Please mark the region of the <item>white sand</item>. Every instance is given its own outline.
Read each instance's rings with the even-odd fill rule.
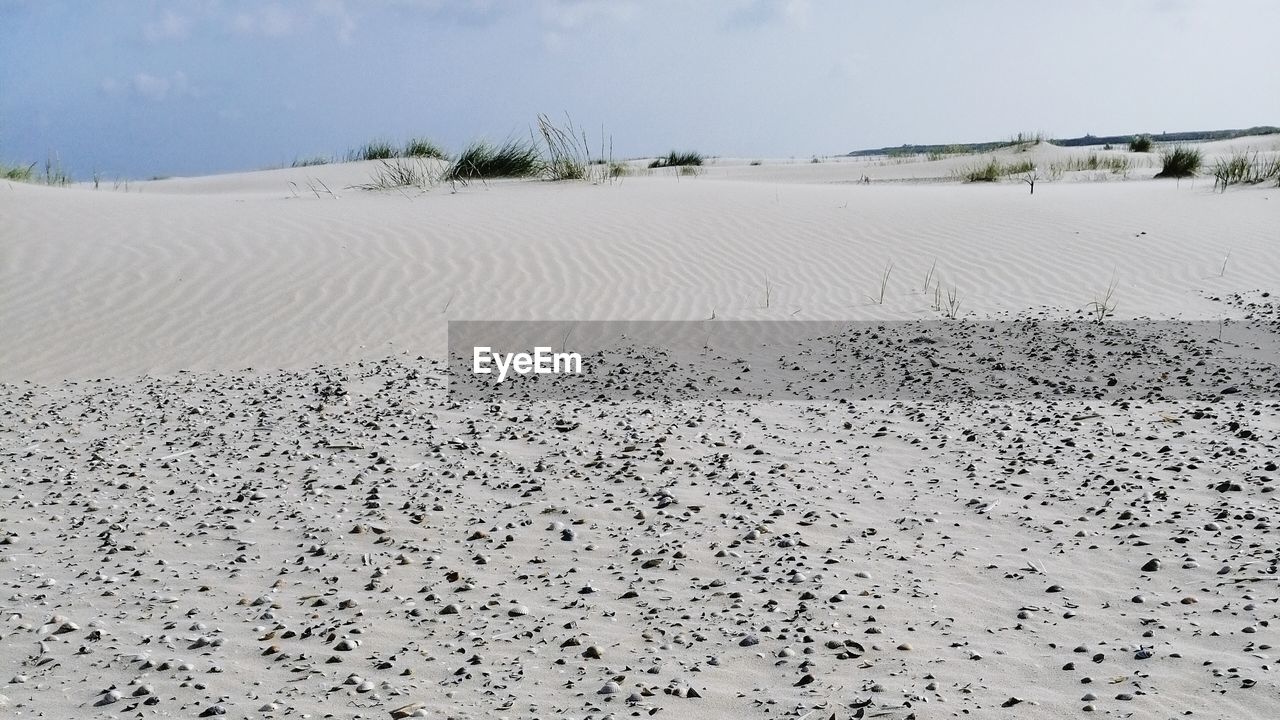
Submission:
[[[0,285],[0,323],[8,340],[0,351],[0,379],[49,379],[199,369],[290,367],[401,352],[439,354],[447,319],[520,318],[674,319],[729,318],[908,318],[927,313],[932,300],[920,288],[934,262],[946,285],[955,285],[971,313],[1048,307],[1079,310],[1116,277],[1119,316],[1214,318],[1223,311],[1203,295],[1268,286],[1280,261],[1274,230],[1280,216],[1275,188],[1212,194],[1212,180],[1040,183],[1034,197],[1017,181],[991,185],[844,185],[868,173],[896,175],[909,166],[835,162],[816,165],[711,166],[701,178],[632,177],[612,186],[502,182],[411,195],[341,189],[368,181],[369,163],[134,184],[128,192],[52,189],[12,184],[0,185],[0,210],[6,218]],[[883,307],[867,302],[889,263],[895,265]],[[319,178],[341,198],[307,192],[307,178]],[[911,164],[917,173],[934,163],[945,176],[957,160]],[[775,297],[768,312],[762,309],[766,273]],[[748,171],[759,176],[752,182],[730,182]],[[294,199],[289,182],[303,188]]]
[[[559,404],[509,409],[446,402],[438,364],[448,319],[883,319],[938,318],[922,285],[930,268],[961,295],[965,317],[1080,316],[1115,277],[1116,318],[1215,319],[1247,315],[1237,292],[1274,321],[1280,273],[1280,188],[1211,189],[1212,179],[1150,180],[1154,165],[1123,178],[1072,172],[1053,182],[973,185],[936,181],[982,157],[931,161],[715,161],[697,178],[656,171],[602,186],[507,181],[405,193],[347,189],[369,179],[367,163],[131,184],[128,191],[0,186],[0,488],[8,502],[1,514],[0,704],[12,717],[194,717],[216,706],[237,717],[382,717],[408,703],[428,717],[622,717],[663,707],[663,717],[1077,717],[1085,706],[1118,717],[1267,717],[1277,709],[1272,641],[1277,610],[1274,467],[1280,418],[1273,403],[1108,407],[1084,421],[1052,403],[957,407],[699,404],[675,409]],[[1030,153],[1040,165],[1091,151],[1041,146]],[[892,263],[884,304],[869,301]],[[1239,142],[1203,145],[1211,160]],[[1252,138],[1249,146],[1273,151],[1275,138]],[[306,189],[318,178],[339,196]]]

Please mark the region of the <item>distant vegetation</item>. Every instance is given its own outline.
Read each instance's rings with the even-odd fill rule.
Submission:
[[[1280,127],[1270,126],[1256,126],[1251,128],[1208,131],[1194,131],[1152,134],[1146,136],[1156,143],[1171,143],[1211,141],[1280,133]],[[1050,140],[1053,144],[1070,147],[1077,146],[1107,144],[1122,145],[1130,143],[1139,135],[1098,136],[1087,135],[1079,138]]]
[[[1094,136],[1090,135],[1074,138],[1048,139],[1039,133],[1020,133],[1015,137],[1002,141],[959,144],[906,144],[894,147],[885,147],[852,151],[846,156],[857,157],[884,155],[899,157],[921,154],[925,155],[959,154],[955,151],[961,147],[971,153],[981,153],[1043,140],[1055,145],[1068,147],[1109,144],[1123,146],[1128,145],[1139,135]],[[1270,126],[1256,126],[1251,128],[1210,131],[1199,131],[1153,134],[1147,136],[1155,143],[1191,142],[1228,139],[1261,135],[1280,134],[1280,127]]]
[[[929,152],[927,154],[929,160],[938,160],[953,156],[972,154],[973,151],[966,145],[950,144]]]
[[[1004,144],[1007,147],[1015,147],[1023,151],[1025,151],[1039,143],[1044,142],[1048,139],[1045,134],[1041,132],[1019,132]]]
[[[682,166],[702,166],[704,159],[700,153],[691,151],[684,152],[680,152],[673,150],[667,156],[658,158],[651,162],[648,167],[653,168],[673,167]]]
[[[1179,178],[1190,177],[1196,174],[1202,165],[1202,155],[1200,150],[1182,146],[1178,146],[1166,151],[1162,156],[1162,169],[1154,177],[1159,178]]]

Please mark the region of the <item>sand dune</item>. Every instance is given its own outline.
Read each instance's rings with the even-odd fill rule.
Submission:
[[[935,160],[713,161],[698,176],[643,171],[612,184],[503,181],[409,191],[361,191],[376,165],[356,163],[130,184],[127,191],[0,185],[0,584],[0,708],[14,717],[633,717],[826,718],[1275,716],[1276,586],[1277,379],[1262,342],[1247,363],[1226,352],[1240,335],[1163,343],[1170,371],[1130,390],[1081,394],[1047,360],[1062,336],[1028,331],[1036,393],[940,402],[924,391],[978,375],[967,344],[923,358],[911,323],[909,382],[887,381],[897,395],[851,401],[807,384],[814,401],[749,400],[694,391],[715,384],[683,365],[666,364],[680,402],[635,401],[636,380],[591,388],[591,400],[482,401],[446,391],[445,323],[463,319],[942,319],[930,287],[958,293],[962,335],[979,319],[1076,318],[1075,330],[1101,336],[1086,307],[1114,282],[1115,321],[1130,318],[1221,320],[1271,340],[1280,324],[1277,187],[1213,189],[1211,180],[1150,180],[1154,166],[1119,175],[1072,172],[1042,183],[959,184],[949,176],[985,156]],[[1075,383],[1110,384],[1117,366],[1108,344],[1098,354],[1066,354]],[[1044,146],[996,155],[1050,164],[1090,152]],[[802,345],[779,352],[776,364],[798,368],[814,356]],[[737,392],[750,368],[735,364],[719,384]],[[1165,393],[1194,375],[1196,392]],[[876,379],[874,357],[851,360]],[[1237,145],[1205,144],[1211,158]]]
[[[1040,183],[1034,197],[1017,181],[988,185],[848,184],[867,174],[883,179],[909,172],[944,174],[968,158],[895,165],[857,162],[709,166],[701,177],[679,177],[669,170],[601,186],[502,181],[403,194],[348,189],[369,179],[370,162],[136,184],[128,192],[4,185],[0,205],[7,219],[0,272],[0,321],[8,339],[0,355],[0,378],[46,379],[248,367],[294,367],[397,353],[439,355],[447,319],[501,318],[698,319],[710,317],[839,319],[929,317],[932,297],[921,290],[930,267],[962,296],[965,311],[979,317],[1002,311],[1078,312],[1115,278],[1118,317],[1216,318],[1224,311],[1203,297],[1266,286],[1277,264],[1275,188],[1248,188],[1215,195],[1211,180]],[[889,264],[893,268],[883,306],[869,301]],[[339,197],[305,189],[318,178]],[[1083,155],[1080,149],[1049,148],[1035,153]],[[763,308],[767,275],[771,307]]]

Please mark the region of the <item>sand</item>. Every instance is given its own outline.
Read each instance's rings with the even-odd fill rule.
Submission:
[[[1081,321],[1114,281],[1114,322],[1181,319],[1276,327],[1280,189],[1257,187],[1214,192],[1211,179],[1153,180],[1154,164],[1120,176],[1085,171],[1038,183],[959,184],[946,178],[973,157],[938,160],[713,161],[696,177],[641,172],[609,185],[507,181],[399,192],[364,192],[371,164],[360,163],[139,183],[115,190],[0,184],[0,488],[8,502],[0,514],[0,706],[11,717],[669,717],[1077,717],[1084,711],[1129,717],[1269,717],[1280,691],[1272,666],[1276,613],[1276,397],[1243,393],[1132,403],[1018,399],[980,402],[732,402],[697,395],[678,405],[549,401],[501,405],[450,399],[441,362],[449,319],[939,319],[925,276],[962,298],[959,321],[1039,317]],[[1039,146],[1027,154],[1042,165],[1090,151]],[[1204,144],[1211,159],[1242,142]]]

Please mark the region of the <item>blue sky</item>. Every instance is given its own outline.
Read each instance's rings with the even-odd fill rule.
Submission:
[[[106,177],[192,174],[266,167],[307,155],[340,153],[371,138],[425,135],[453,149],[473,139],[525,134],[538,112],[570,116],[597,135],[602,124],[620,156],[654,155],[676,147],[738,157],[806,157],[892,144],[1000,139],[1024,130],[1057,136],[1224,128],[1280,123],[1280,67],[1275,58],[1275,28],[1280,27],[1280,3],[1267,0],[988,1],[656,0],[345,0],[0,0],[0,162],[41,161],[52,151],[81,178],[96,168]]]

